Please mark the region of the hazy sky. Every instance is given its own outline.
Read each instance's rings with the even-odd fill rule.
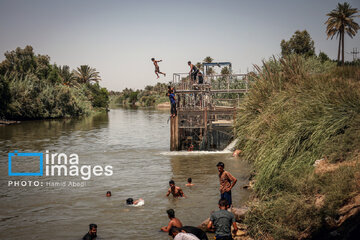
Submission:
[[[197,62],[210,55],[216,61],[232,61],[235,72],[243,72],[271,56],[280,54],[280,41],[284,39],[288,40],[296,30],[307,30],[315,42],[316,53],[323,51],[333,58],[337,57],[338,40],[326,40],[325,28],[326,14],[337,6],[338,0],[261,0],[213,0],[169,0],[87,1],[17,0],[0,0],[0,62],[4,59],[3,52],[28,45],[32,45],[36,54],[48,54],[51,58],[51,62],[61,65],[68,65],[72,68],[85,64],[95,67],[99,71],[102,78],[101,85],[111,90],[121,90],[126,87],[140,88],[157,82],[150,57],[163,59],[159,69],[167,73],[167,78],[161,77],[160,82],[170,82],[174,72],[188,72],[187,60]],[[345,49],[348,53],[355,47],[360,48],[360,33],[353,39],[345,37]],[[348,0],[352,7],[360,8],[360,0]],[[346,60],[352,60],[352,55],[346,54]],[[360,17],[356,20],[360,25]]]

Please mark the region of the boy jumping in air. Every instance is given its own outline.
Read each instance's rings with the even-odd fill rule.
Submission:
[[[155,68],[155,73],[157,76],[158,79],[159,77],[159,73],[164,75],[165,77],[166,75],[166,73],[164,73],[160,72],[159,65],[158,67],[158,62],[162,62],[162,60],[156,60],[153,58],[151,58],[151,60],[154,64]]]

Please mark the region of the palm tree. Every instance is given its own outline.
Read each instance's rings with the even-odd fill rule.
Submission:
[[[196,67],[202,71],[203,71],[203,64],[201,62],[197,62],[195,65]]]
[[[206,56],[208,57],[205,57],[203,61],[206,63],[209,63],[213,62],[213,58],[209,57],[211,56]]]
[[[97,82],[101,80],[99,75],[99,71],[98,73],[95,68],[91,68],[90,66],[86,65],[81,65],[81,66],[76,69],[78,70],[74,70],[74,75],[78,82],[83,83],[91,83],[92,81]]]
[[[203,61],[203,62],[207,63],[211,63],[213,62],[213,58],[212,58],[209,56],[208,56],[204,58]],[[208,67],[206,73],[208,75],[213,75],[215,72],[212,67]]]
[[[73,80],[75,80],[75,78],[74,73],[70,71],[70,67],[66,65],[62,66],[54,66],[58,69],[60,77],[65,85],[69,85],[73,84]]]
[[[325,24],[327,24],[326,32],[329,39],[330,36],[332,40],[335,35],[337,39],[339,36],[338,56],[337,60],[340,61],[340,48],[342,51],[342,64],[344,64],[344,40],[345,32],[352,38],[355,36],[359,28],[359,24],[354,21],[355,17],[359,17],[359,15],[354,15],[359,12],[357,8],[353,8],[346,2],[342,4],[338,2],[337,8],[332,10],[330,13],[326,14],[329,17]]]

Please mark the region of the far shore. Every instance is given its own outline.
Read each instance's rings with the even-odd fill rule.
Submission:
[[[166,103],[161,103],[156,105],[156,107],[155,105],[156,109],[170,109],[171,107],[169,102],[164,102]]]

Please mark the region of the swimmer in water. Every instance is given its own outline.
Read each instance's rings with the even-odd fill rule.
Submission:
[[[194,184],[192,182],[192,178],[188,178],[187,182],[188,181],[189,182],[185,185],[188,187],[194,186]]]
[[[106,196],[107,197],[111,197],[111,191],[107,191]]]
[[[194,147],[193,144],[190,144],[188,150],[189,151],[193,151]]]
[[[86,240],[92,240],[97,238],[97,225],[95,224],[90,224],[89,227],[89,232],[81,239]]]
[[[169,232],[169,231],[172,227],[176,227],[181,228],[182,226],[182,224],[180,220],[175,217],[175,211],[172,209],[168,209],[167,212],[168,216],[170,220],[167,226],[162,227],[161,230],[161,231],[168,232]]]
[[[142,198],[138,198],[140,199],[134,201],[133,198],[128,198],[126,201],[126,203],[127,205],[140,206],[144,205],[144,200]]]
[[[169,183],[170,189],[169,187],[167,194],[166,193],[167,198],[170,194],[174,195],[172,196],[176,198],[179,197],[186,197],[181,188],[177,186],[175,186],[175,182],[172,180],[170,180]]]

